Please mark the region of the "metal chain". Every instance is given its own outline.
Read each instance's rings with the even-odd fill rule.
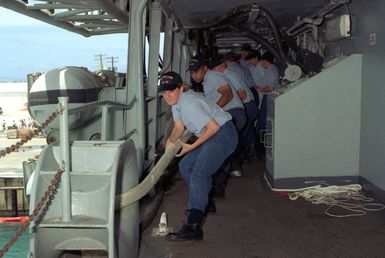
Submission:
[[[52,113],[45,121],[43,124],[36,129],[31,132],[30,133],[26,138],[19,141],[15,144],[11,145],[11,146],[6,148],[5,150],[1,150],[0,153],[0,158],[1,158],[13,152],[15,152],[24,144],[31,140],[31,139],[35,137],[57,117],[61,112],[62,111],[58,109]]]
[[[51,181],[49,185],[47,190],[45,192],[40,201],[36,206],[32,213],[29,217],[27,221],[23,223],[22,224],[20,228],[16,233],[0,251],[0,258],[4,256],[4,255],[9,249],[17,240],[28,228],[30,224],[36,217],[44,206],[48,198],[52,196],[57,192],[57,188],[58,188],[61,180],[61,176],[63,171],[59,168],[56,172],[56,173],[54,177]]]
[[[30,224],[36,217],[39,213],[41,209],[45,206],[47,199],[54,195],[57,191],[61,178],[62,173],[63,171],[59,168],[56,173],[54,177],[51,181],[46,191],[40,201],[36,206],[32,213],[29,217],[27,221],[22,224],[20,228],[15,234],[4,246],[0,251],[0,258],[4,256],[4,255],[9,249],[17,240],[28,228]],[[16,152],[21,146],[29,141],[38,135],[45,128],[62,112],[60,107],[55,111],[46,119],[44,123],[32,132],[25,138],[12,145],[4,150],[0,150],[0,158],[5,156],[13,152]]]

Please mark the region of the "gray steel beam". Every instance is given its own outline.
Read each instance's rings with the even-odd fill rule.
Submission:
[[[129,41],[128,54],[127,89],[127,97],[126,95],[127,102],[134,97],[138,100],[137,101],[132,109],[128,111],[128,114],[126,122],[126,130],[134,129],[131,127],[136,127],[137,131],[133,138],[136,147],[137,153],[138,168],[143,170],[143,165],[145,145],[145,135],[146,131],[144,117],[145,111],[144,107],[145,103],[143,78],[144,42],[144,28],[145,24],[143,21],[144,11],[146,6],[147,0],[130,0],[130,9],[132,12],[130,16],[129,27]]]
[[[148,159],[155,160],[156,144],[156,140],[159,134],[158,129],[158,121],[157,117],[159,102],[157,85],[158,83],[158,66],[160,43],[160,33],[162,16],[162,12],[160,8],[159,2],[153,2],[151,7],[150,14],[150,31],[149,44],[150,42],[149,51],[148,74],[148,96],[155,97],[155,98],[148,102],[148,120],[152,122],[148,126],[148,145],[153,147],[149,151],[148,155]]]
[[[175,34],[173,40],[174,40],[173,49],[172,67],[171,69],[176,72],[179,73],[180,73],[181,69],[181,56],[182,44],[180,40],[179,39],[179,34]]]
[[[165,23],[164,36],[164,40],[163,59],[163,66],[161,72],[160,70],[160,74],[164,73],[166,71],[171,67],[173,50],[173,39],[174,35],[173,28],[173,23],[171,19],[164,17],[166,18]]]
[[[125,28],[128,24],[129,18],[128,9],[127,11],[124,4],[117,5],[112,0],[104,0],[82,1],[74,3],[71,2],[67,3],[63,3],[31,4],[27,4],[20,0],[0,0],[0,6],[39,20],[47,23],[87,37],[93,35],[97,35],[111,33],[122,33]],[[68,11],[69,14],[79,13],[76,9],[77,8],[81,9],[80,13],[88,9],[102,9],[107,15],[90,15],[89,19],[94,19],[103,20],[107,18],[116,19],[122,24],[120,29],[115,29],[111,30],[107,29],[103,29],[91,30],[93,27],[82,26],[82,29],[75,24],[79,19],[87,19],[83,17],[73,16],[73,19],[68,20],[59,17],[68,17],[65,12],[55,15],[45,9],[73,9]]]
[[[40,10],[28,9],[24,2],[19,0],[10,1],[4,0],[0,0],[0,6],[17,12],[25,15],[42,21],[55,26],[80,34],[87,37],[92,35],[91,34],[90,32],[84,29],[80,29],[76,27],[73,23],[69,22],[67,22],[57,21],[53,19],[53,15],[49,12],[45,10]]]
[[[59,97],[58,99],[62,110],[60,118],[60,138],[61,160],[62,164],[61,165],[62,174],[61,179],[62,203],[62,220],[65,222],[70,222],[72,218],[71,199],[71,183],[70,179],[71,163],[70,157],[69,136],[68,106],[68,102],[69,98],[67,97]]]

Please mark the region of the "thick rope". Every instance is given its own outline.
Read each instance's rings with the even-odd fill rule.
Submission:
[[[163,174],[168,165],[182,146],[180,142],[176,140],[175,144],[176,146],[169,149],[165,152],[157,163],[151,171],[142,182],[135,187],[123,193],[115,198],[115,209],[120,209],[133,203],[137,201],[147,194],[155,185]],[[186,130],[180,139],[181,142],[186,142],[190,138],[191,134]]]

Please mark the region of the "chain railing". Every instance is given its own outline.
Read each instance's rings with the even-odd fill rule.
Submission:
[[[62,111],[58,109],[52,113],[45,121],[44,123],[36,129],[35,129],[31,132],[29,134],[26,138],[22,139],[15,144],[13,144],[10,146],[5,148],[5,150],[1,150],[0,153],[0,158],[4,157],[9,154],[13,152],[15,152],[23,145],[29,141],[33,138],[39,135],[45,127],[46,128],[61,112]]]
[[[36,206],[32,213],[28,218],[28,220],[22,224],[20,228],[15,234],[4,246],[0,251],[0,258],[4,256],[9,249],[17,240],[28,228],[31,222],[35,220],[36,217],[47,202],[47,199],[51,200],[56,193],[60,183],[61,177],[63,171],[59,168],[48,186],[48,188],[42,197],[40,201]],[[15,144],[13,144],[5,149],[0,151],[0,158],[4,157],[9,154],[16,151],[23,145],[29,141],[33,138],[39,135],[42,131],[45,128],[62,112],[60,107],[55,111],[36,129],[31,132],[26,138],[22,139]]]
[[[60,184],[61,176],[63,171],[60,169],[58,169],[54,177],[49,184],[47,189],[39,202],[36,206],[31,215],[29,216],[27,221],[23,223],[22,224],[20,228],[15,234],[4,246],[0,251],[0,258],[4,256],[4,255],[9,249],[17,240],[28,228],[30,224],[38,215],[41,210],[45,205],[47,201],[47,198],[51,200],[54,195],[55,195]]]

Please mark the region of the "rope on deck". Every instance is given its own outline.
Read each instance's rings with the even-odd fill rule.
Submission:
[[[332,217],[341,218],[366,215],[368,211],[379,211],[385,209],[385,205],[377,202],[372,198],[366,196],[362,190],[362,186],[358,184],[352,184],[339,186],[335,185],[331,186],[324,186],[318,185],[310,187],[298,189],[277,189],[272,187],[265,175],[265,180],[272,191],[281,192],[287,192],[288,198],[293,201],[301,197],[313,204],[324,204],[329,206],[325,211],[325,214]],[[336,213],[338,209],[340,212]]]

